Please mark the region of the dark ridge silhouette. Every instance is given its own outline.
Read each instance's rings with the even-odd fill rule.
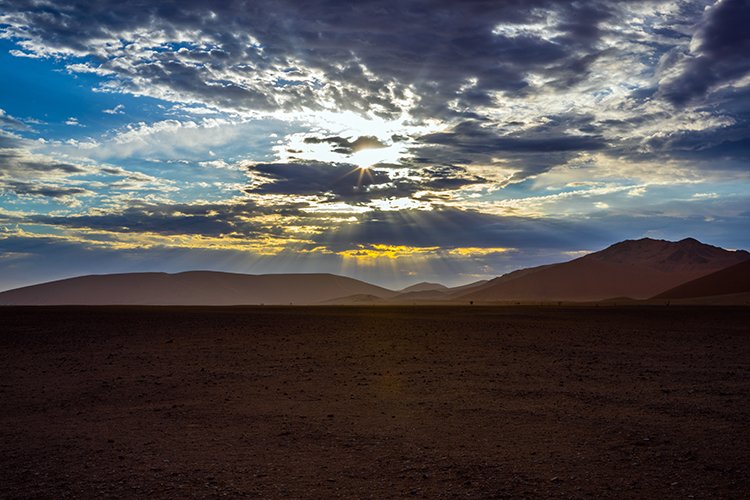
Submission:
[[[685,283],[657,295],[653,299],[680,299],[710,297],[750,293],[750,260],[748,260]]]
[[[313,304],[343,296],[360,294],[381,297],[390,297],[396,295],[393,291],[354,279],[330,274],[284,274],[250,275],[205,271],[192,271],[177,274],[157,273],[137,273],[85,276],[25,287],[0,293],[0,304],[5,305],[194,305]]]
[[[490,281],[477,289],[455,298],[463,302],[472,301],[482,302],[503,301],[596,301],[619,297],[634,299],[645,299],[686,282],[750,259],[750,253],[743,251],[730,251],[702,243],[692,238],[674,242],[645,238],[620,242],[605,249],[568,262],[515,271]]]
[[[449,288],[438,284],[422,283],[408,287],[402,290],[395,295],[388,297],[363,296],[357,295],[337,298],[326,302],[329,304],[348,305],[353,304],[377,304],[381,305],[418,303],[423,304],[427,303],[434,304],[453,302],[453,298],[474,289],[478,289],[489,281],[481,280],[468,284]],[[413,289],[417,286],[417,290]]]
[[[691,238],[676,242],[646,239],[625,241],[569,262],[547,265],[515,271],[486,282],[482,281],[452,288],[433,283],[420,283],[397,292],[351,278],[327,274],[281,274],[251,275],[205,271],[194,271],[174,274],[158,273],[139,273],[84,276],[21,288],[0,293],[0,305],[254,305],[366,304],[529,302],[584,302],[608,300],[614,297],[625,299],[648,299],[680,285],[750,259],[750,253],[743,251],[730,251],[701,243]],[[722,289],[723,273],[714,281],[716,290]]]

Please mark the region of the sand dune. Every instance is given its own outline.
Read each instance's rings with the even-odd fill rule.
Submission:
[[[749,259],[750,253],[743,251],[730,251],[701,243],[691,238],[675,242],[646,239],[625,241],[569,262],[521,270],[500,277],[467,294],[459,296],[456,300],[485,302],[492,301],[528,301],[532,300],[549,301],[595,301],[618,297],[645,299],[686,282]]]
[[[430,291],[443,291],[448,290],[448,287],[438,283],[422,282],[402,289],[398,292],[403,293],[419,292]]]
[[[0,304],[9,305],[177,305],[311,304],[349,295],[369,295],[379,297],[389,297],[395,295],[393,291],[350,278],[328,274],[286,274],[250,275],[203,271],[194,271],[176,274],[156,273],[137,273],[87,276],[41,284],[0,293]]]
[[[654,297],[656,299],[681,299],[722,296],[744,294],[750,294],[750,260],[748,260],[675,287]]]
[[[482,280],[474,282],[464,285],[460,286],[452,287],[445,291],[450,295],[454,296],[458,295],[473,289],[477,289],[482,286],[489,282],[489,280]]]

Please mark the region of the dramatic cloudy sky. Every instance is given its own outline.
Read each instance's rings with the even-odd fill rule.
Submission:
[[[80,274],[156,270],[210,269],[243,272],[334,272],[394,287],[429,279],[455,285],[498,275],[515,268],[567,259],[626,238],[696,238],[728,248],[750,248],[750,1],[470,0],[329,1],[325,0],[148,1],[0,0],[0,289]]]

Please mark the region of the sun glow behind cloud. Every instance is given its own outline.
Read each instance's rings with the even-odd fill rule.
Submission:
[[[274,114],[275,118],[302,124],[309,128],[309,132],[291,134],[278,141],[273,148],[279,161],[305,160],[331,162],[345,162],[361,167],[370,167],[379,163],[390,164],[397,164],[413,157],[409,150],[411,142],[410,138],[438,130],[441,124],[436,119],[416,125],[407,112],[394,120],[372,115],[363,116],[352,112],[338,112],[324,111],[315,113],[309,112],[281,113]],[[358,150],[346,152],[336,151],[329,142],[312,143],[308,141],[315,137],[339,137],[353,142],[362,137],[371,137],[376,139],[383,145],[378,147],[365,147]]]

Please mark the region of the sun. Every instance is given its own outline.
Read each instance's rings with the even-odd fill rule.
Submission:
[[[380,163],[398,163],[406,154],[403,144],[394,144],[381,148],[373,148],[363,149],[350,155],[348,160],[362,168],[368,168]]]
[[[373,177],[370,165],[360,165],[354,170],[359,172],[358,173],[357,186],[361,188],[364,178],[367,177],[372,181]]]

